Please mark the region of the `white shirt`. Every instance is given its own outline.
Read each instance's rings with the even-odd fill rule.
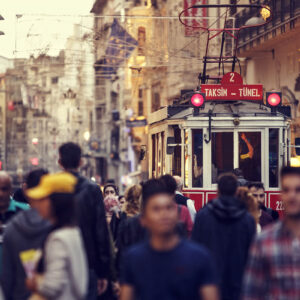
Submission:
[[[195,207],[194,201],[190,199],[188,199],[187,202],[187,207],[189,211],[192,221],[195,222],[196,212],[197,214]],[[178,191],[176,191],[176,194],[184,195]]]

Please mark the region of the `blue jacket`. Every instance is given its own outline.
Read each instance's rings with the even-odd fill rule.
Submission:
[[[254,219],[247,211],[243,204],[236,199],[231,197],[222,197],[212,201],[202,209],[197,214],[192,235],[193,240],[205,246],[209,249],[213,257],[218,268],[218,278],[221,295],[221,300],[238,300],[241,291],[242,279],[247,260],[249,248],[256,231],[256,227]]]
[[[6,300],[11,300],[13,299],[24,300],[29,298],[30,294],[25,285],[25,281],[26,277],[24,269],[20,259],[20,252],[32,249],[40,249],[50,230],[50,224],[46,221],[42,219],[36,210],[30,209],[19,213],[11,219],[5,231],[3,245],[3,253],[2,260],[3,270],[1,276],[1,283]]]

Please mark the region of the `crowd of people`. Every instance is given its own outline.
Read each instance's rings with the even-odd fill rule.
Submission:
[[[6,172],[0,172],[0,256],[1,290],[0,299],[11,300],[55,300],[82,300],[111,299],[132,300],[136,299],[189,300],[197,299],[208,300],[300,300],[300,168],[284,167],[281,171],[281,197],[284,209],[284,214],[281,221],[277,212],[265,206],[265,192],[263,183],[245,181],[239,172],[221,174],[218,180],[218,196],[196,213],[194,201],[183,195],[183,180],[177,176],[166,175],[127,187],[124,195],[120,195],[118,187],[113,183],[106,184],[102,192],[98,185],[79,174],[81,163],[81,148],[73,143],[66,143],[59,148],[59,163],[63,171],[55,174],[49,174],[47,170],[35,169],[28,174],[21,190],[12,196],[12,180]]]

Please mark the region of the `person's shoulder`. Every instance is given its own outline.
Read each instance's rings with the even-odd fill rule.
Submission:
[[[75,238],[80,237],[80,231],[78,227],[65,227],[53,231],[49,236],[49,240],[59,240],[66,241],[66,240]]]
[[[206,247],[198,243],[188,240],[183,240],[182,243],[182,251],[184,251],[184,255],[188,257],[197,257],[198,262],[199,261],[202,261],[208,259],[210,259],[210,253]]]
[[[149,248],[149,246],[147,242],[143,242],[136,244],[128,248],[125,252],[125,257],[126,259],[130,259],[132,258],[134,259],[144,255],[147,251]]]
[[[283,229],[283,225],[281,221],[279,221],[267,226],[263,229],[261,233],[256,236],[256,241],[259,243],[264,244],[264,243],[268,244],[273,241],[277,240],[280,236],[280,232],[281,233]]]
[[[266,220],[271,221],[273,220],[272,216],[267,212],[263,210],[261,211],[262,215]]]
[[[11,202],[12,200],[12,205],[18,210],[29,210],[30,208],[29,204],[21,202],[15,201],[17,200],[12,199]]]
[[[99,188],[100,190],[100,186],[96,185],[98,184],[94,182],[83,176],[79,175],[76,177],[78,178],[78,182],[77,185],[79,190],[85,188],[93,188],[91,189]]]
[[[211,213],[211,209],[209,208],[209,204],[207,204],[198,211],[196,217],[199,218],[205,217],[210,215]]]

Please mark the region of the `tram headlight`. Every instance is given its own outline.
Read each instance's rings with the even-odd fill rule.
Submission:
[[[267,92],[266,95],[266,105],[270,107],[276,107],[281,106],[282,102],[282,93],[280,92]]]
[[[192,106],[194,107],[194,115],[198,115],[199,113],[199,109],[202,108],[203,110],[205,103],[205,94],[197,91],[198,92],[193,93],[193,94],[190,101]]]

